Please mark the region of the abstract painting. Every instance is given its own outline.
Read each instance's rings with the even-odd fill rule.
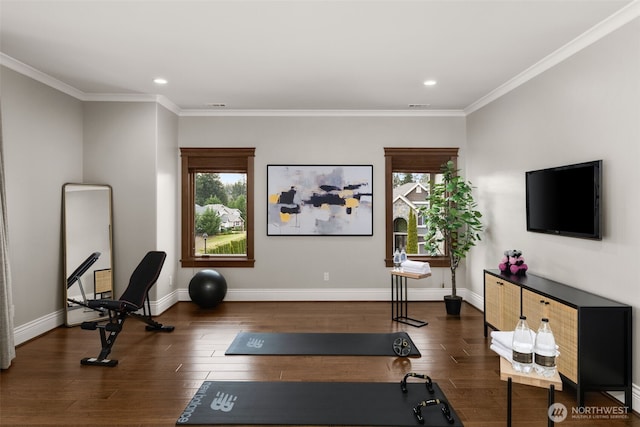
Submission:
[[[267,165],[267,192],[268,196],[267,219],[267,236],[292,235],[306,236],[313,235],[356,235],[369,236],[373,235],[372,200],[373,165]]]

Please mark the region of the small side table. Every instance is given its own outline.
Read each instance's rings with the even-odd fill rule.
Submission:
[[[549,408],[554,402],[554,390],[562,391],[562,381],[557,371],[552,377],[547,378],[534,373],[525,374],[514,370],[511,363],[503,357],[500,357],[500,380],[507,380],[507,427],[511,427],[512,409],[512,382],[533,386],[545,388],[549,388],[548,401]],[[548,418],[548,426],[553,426],[555,422],[550,418]]]
[[[417,279],[425,278],[431,276],[431,273],[423,274],[412,273],[392,270],[391,273],[391,286],[392,320],[416,327],[421,327],[427,325],[427,322],[408,317],[408,301],[407,282],[408,278]]]

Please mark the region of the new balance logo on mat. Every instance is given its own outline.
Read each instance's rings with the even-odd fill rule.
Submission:
[[[263,346],[264,342],[264,340],[255,338],[250,338],[247,343],[246,346],[252,348],[260,348]]]
[[[191,418],[198,409],[199,405],[206,405],[208,389],[214,385],[210,382],[205,382],[196,393],[194,397],[178,419],[177,424],[189,424]],[[212,400],[210,406],[213,411],[219,411],[228,413],[232,411],[238,397],[238,396],[221,391],[217,391],[215,396]]]
[[[212,410],[217,411],[229,412],[232,410],[236,400],[237,400],[237,396],[232,395],[218,391],[210,406]]]

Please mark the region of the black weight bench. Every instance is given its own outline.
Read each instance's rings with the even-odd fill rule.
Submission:
[[[106,299],[88,300],[87,307],[100,311],[108,311],[109,316],[108,320],[83,322],[80,328],[88,330],[99,330],[102,347],[99,357],[91,358],[82,358],[81,365],[107,366],[112,367],[117,365],[117,360],[107,358],[111,351],[117,337],[122,330],[123,324],[128,317],[133,317],[147,324],[146,331],[155,331],[170,332],[174,330],[174,326],[164,326],[152,319],[148,294],[149,290],[156,282],[159,276],[167,254],[160,251],[152,251],[147,253],[132,274],[127,288],[118,300]],[[137,313],[141,308],[144,314]]]

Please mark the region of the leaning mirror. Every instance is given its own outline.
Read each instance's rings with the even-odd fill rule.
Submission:
[[[63,188],[64,287],[67,326],[74,326],[86,321],[93,321],[105,317],[104,313],[89,308],[86,304],[89,299],[112,298],[113,287],[112,276],[112,191],[109,185],[65,184]]]

